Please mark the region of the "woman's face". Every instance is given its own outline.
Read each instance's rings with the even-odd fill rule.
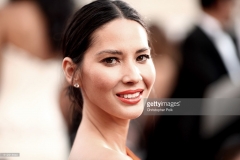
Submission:
[[[106,24],[94,32],[93,37],[93,42],[89,49],[86,52],[81,67],[80,82],[84,100],[84,105],[85,109],[95,112],[99,110],[118,118],[127,119],[137,118],[143,111],[143,98],[149,97],[148,96],[155,80],[155,69],[151,58],[147,35],[146,31],[141,25],[134,21],[123,19],[116,19]]]

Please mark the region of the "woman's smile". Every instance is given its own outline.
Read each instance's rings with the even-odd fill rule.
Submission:
[[[141,102],[142,96],[142,94],[144,90],[142,89],[137,89],[135,90],[128,90],[121,92],[120,92],[116,94],[118,99],[123,102],[129,104],[137,104],[140,100]]]

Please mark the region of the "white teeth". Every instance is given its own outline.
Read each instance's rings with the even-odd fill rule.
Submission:
[[[136,94],[135,92],[134,97],[137,97],[137,93]]]
[[[138,97],[140,94],[140,92],[137,92],[133,94],[128,94],[120,95],[121,98],[124,98],[129,99]]]
[[[138,93],[135,93],[135,97],[138,97],[140,94],[140,92],[136,92]]]

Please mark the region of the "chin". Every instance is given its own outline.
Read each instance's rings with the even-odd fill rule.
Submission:
[[[132,117],[128,119],[135,119],[141,116],[142,115],[142,111],[141,113],[133,116],[134,117]]]
[[[132,108],[135,109],[130,112],[130,110],[125,117],[127,117],[124,119],[131,119],[129,120],[134,119],[135,119],[142,115],[143,111],[143,110],[142,106],[141,108]]]

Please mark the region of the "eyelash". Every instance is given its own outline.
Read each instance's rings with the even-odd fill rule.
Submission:
[[[150,59],[150,55],[144,54],[145,55],[141,55],[136,58],[139,59],[137,58],[142,57],[147,58],[145,60],[141,60],[140,62],[144,62],[148,59]]]
[[[106,62],[109,60],[113,60],[113,59],[117,61],[117,62],[121,62],[120,61],[118,58],[114,57],[109,57],[104,59],[100,62],[102,62],[108,65],[113,65],[115,64],[111,63]]]
[[[115,60],[117,64],[117,62],[120,62],[119,58],[115,57],[109,57],[104,59],[100,62],[102,62],[106,64],[111,66],[116,64],[114,63],[114,64],[110,62],[109,64],[107,61],[110,60],[110,61]],[[138,56],[136,59],[136,60],[141,57],[146,58],[146,59],[138,61],[138,62],[143,63],[147,60],[150,59],[150,55],[145,54]]]

